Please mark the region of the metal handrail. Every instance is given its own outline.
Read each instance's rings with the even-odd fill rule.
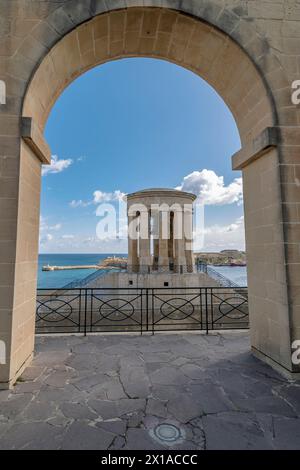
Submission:
[[[209,266],[207,268],[207,274],[214,279],[220,282],[223,287],[229,287],[236,288],[240,287],[240,286],[228,278],[218,272],[214,269]]]
[[[228,278],[220,273],[210,266],[205,263],[201,262],[197,262],[196,265],[198,273],[199,272],[204,272],[213,279],[220,283],[220,285],[224,287],[234,288],[238,288],[242,287],[240,286],[233,281]]]
[[[62,289],[82,288],[87,286],[88,283],[106,274],[110,271],[109,269],[105,270],[104,269],[100,269],[90,274],[82,279],[78,279],[69,283],[62,287]],[[115,268],[113,272],[120,272],[124,271],[124,270],[120,268],[120,269]]]
[[[189,330],[204,330],[207,334],[210,330],[235,329],[249,329],[248,294],[247,288],[209,287],[178,287],[138,288],[132,287],[110,288],[38,289],[36,317],[36,332],[45,334],[64,333],[80,333],[85,334],[99,332],[118,332],[139,331],[141,335],[145,332]]]

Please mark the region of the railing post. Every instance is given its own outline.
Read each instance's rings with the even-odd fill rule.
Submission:
[[[87,336],[87,297],[88,289],[83,290],[85,291],[85,299],[84,316],[84,336]]]
[[[80,288],[79,293],[79,303],[78,320],[78,333],[82,332],[81,331],[81,322],[82,306],[82,292]]]
[[[200,316],[201,332],[203,329],[203,313],[202,296],[202,290],[200,287],[199,292],[199,300],[200,312]]]
[[[94,291],[95,290],[91,289],[90,294],[90,325],[89,332],[92,333],[93,329],[93,297]]]
[[[205,302],[206,318],[206,333],[208,336],[209,332],[209,326],[208,321],[209,323],[208,316],[208,291],[206,287],[205,289]]]
[[[149,292],[147,287],[146,292],[146,330],[148,333],[149,329]]]
[[[214,303],[213,292],[213,288],[210,288],[210,295],[211,311],[211,329],[214,330],[214,305],[213,301]]]
[[[141,315],[140,319],[141,329],[141,337],[143,334],[143,294],[144,296],[143,291],[143,287],[140,291],[140,305]]]
[[[154,335],[155,331],[155,326],[154,319],[155,321],[154,314],[154,290],[152,287],[151,291],[151,295],[152,311],[152,335]]]

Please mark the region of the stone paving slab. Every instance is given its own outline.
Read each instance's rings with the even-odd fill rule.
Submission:
[[[159,334],[155,336],[121,335],[98,335],[86,337],[71,336],[57,337],[38,337],[36,343],[36,355],[31,367],[27,369],[13,390],[0,392],[0,449],[140,449],[149,450],[172,449],[176,450],[215,449],[300,449],[300,383],[287,380],[251,355],[248,332],[227,332],[208,336],[196,333]],[[159,440],[155,432],[158,426],[166,423],[175,426],[180,430],[180,438],[174,443]]]

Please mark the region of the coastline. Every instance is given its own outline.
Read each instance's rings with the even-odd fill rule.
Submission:
[[[38,288],[61,288],[73,282],[84,279],[86,277],[96,272],[98,268],[92,269],[80,269],[81,265],[89,265],[91,266],[102,265],[103,260],[109,256],[115,256],[112,254],[39,254],[38,273]],[[247,285],[247,272],[245,266],[238,266],[220,265],[222,266],[211,265],[213,268],[233,281],[241,285]],[[42,267],[48,264],[60,266],[70,266],[74,265],[79,267],[79,269],[61,270],[53,271],[42,271]],[[116,256],[124,257],[126,254],[114,255]],[[109,272],[108,268],[106,267],[102,270]]]

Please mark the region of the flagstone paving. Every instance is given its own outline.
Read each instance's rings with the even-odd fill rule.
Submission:
[[[227,332],[208,336],[194,333],[174,334],[158,334],[154,336],[116,335],[90,336],[85,338],[77,336],[38,337],[36,343],[36,355],[31,367],[27,369],[13,390],[0,392],[0,449],[141,449],[145,450],[176,449],[300,449],[300,382],[288,381],[269,367],[250,355],[248,332]],[[172,424],[180,429],[181,436],[176,443],[164,443],[155,436],[155,428],[162,423]]]

